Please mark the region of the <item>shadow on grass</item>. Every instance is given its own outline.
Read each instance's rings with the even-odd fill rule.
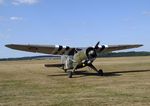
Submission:
[[[126,71],[120,71],[106,72],[104,70],[104,76],[102,77],[107,77],[120,76],[124,73],[137,73],[146,72],[150,72],[150,70],[128,70]],[[73,78],[76,78],[90,76],[99,76],[96,72],[92,71],[94,72],[90,72],[83,70],[79,70],[77,71],[73,74]],[[63,74],[48,75],[48,76],[52,77],[53,76],[66,76],[69,74],[65,73],[61,73]]]
[[[150,72],[150,70],[146,69],[148,70],[132,70],[120,71],[106,72],[105,71],[104,76],[108,77],[111,76],[119,76],[125,73],[137,73],[146,72]]]
[[[94,72],[90,72],[83,70],[77,70],[79,71],[75,71],[74,75],[73,73],[73,78],[76,78],[90,76],[97,76],[101,77],[101,76],[97,74],[97,73],[93,71]],[[104,73],[104,76],[120,76],[120,74],[114,73]],[[66,73],[60,73],[62,74],[49,75],[47,75],[51,77],[56,76],[68,76],[68,74]]]
[[[133,70],[121,71],[108,72],[104,73],[107,74],[117,74],[120,73],[118,74],[127,73],[133,73],[146,72],[150,72],[150,69],[146,69],[148,70]]]

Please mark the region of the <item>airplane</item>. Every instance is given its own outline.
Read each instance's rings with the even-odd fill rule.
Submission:
[[[99,69],[99,70],[92,64],[97,57],[97,53],[106,53],[114,51],[127,49],[136,48],[143,46],[142,44],[135,44],[117,45],[100,45],[100,42],[98,42],[95,46],[85,47],[73,47],[57,45],[42,45],[24,44],[10,44],[4,45],[7,47],[13,49],[30,52],[39,53],[50,54],[57,55],[61,55],[61,63],[59,64],[45,64],[45,67],[61,67],[64,71],[68,73],[68,77],[71,78],[72,78],[72,75],[76,73],[75,72],[76,70],[87,66],[94,70],[98,73],[99,76],[103,76],[103,70]]]

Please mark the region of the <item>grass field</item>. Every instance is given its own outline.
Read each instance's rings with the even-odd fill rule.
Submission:
[[[0,62],[0,106],[51,106],[49,105],[58,106],[101,106],[150,106],[150,57],[146,57],[132,57],[110,58],[100,58],[95,60],[94,65],[98,68],[103,69],[104,73],[104,77],[97,76],[96,72],[92,71],[87,68],[85,68],[78,70],[77,74],[71,79],[68,78],[66,73],[64,73],[61,69],[55,68],[48,68],[44,67],[44,64],[49,63],[58,63],[58,60],[48,60],[14,61],[6,61]]]

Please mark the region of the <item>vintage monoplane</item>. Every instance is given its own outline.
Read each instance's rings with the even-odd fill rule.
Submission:
[[[101,70],[96,69],[96,67],[92,64],[95,59],[96,59],[97,55],[97,53],[106,53],[114,51],[127,49],[141,47],[139,46],[143,46],[142,44],[138,44],[122,45],[99,45],[99,41],[95,46],[87,47],[73,47],[57,45],[38,45],[24,44],[26,45],[20,44],[9,44],[5,45],[6,47],[18,50],[32,52],[42,53],[49,54],[57,55],[61,55],[61,64],[45,64],[46,67],[62,67],[62,69],[66,72],[68,72],[68,77],[71,78],[72,78],[72,75],[75,74],[75,70],[82,68],[87,66],[96,71],[98,74],[99,75],[103,76],[103,71]]]

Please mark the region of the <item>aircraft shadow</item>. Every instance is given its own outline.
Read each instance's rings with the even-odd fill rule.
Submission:
[[[144,69],[146,70],[139,69],[141,70],[131,70],[123,71],[119,71],[107,72],[104,74],[109,74],[113,73],[117,74],[115,73],[121,73],[119,74],[124,73],[133,73],[138,72],[136,73],[143,72],[150,72],[150,69]]]
[[[79,76],[75,76],[75,78],[81,77],[92,76],[97,76],[101,77],[101,76],[97,74],[97,72],[92,71],[94,72],[83,71],[82,69],[81,71],[77,71],[76,70],[75,75],[81,75]],[[103,76],[102,77],[109,76],[120,76],[120,74],[118,73],[110,73],[104,72]]]
[[[105,71],[104,76],[108,77],[111,76],[119,76],[125,73],[137,73],[146,72],[150,72],[150,69],[145,69],[147,70],[132,70],[120,71],[106,72]]]
[[[150,69],[146,69],[148,70],[134,70],[120,71],[106,72],[104,70],[104,76],[103,77],[119,76],[120,76],[125,73],[137,73],[146,72],[150,72]],[[73,78],[83,77],[88,76],[99,76],[96,72],[92,71],[94,72],[89,72],[85,70],[79,70],[75,72],[73,76]],[[67,73],[60,73],[62,74],[48,75],[49,76],[67,76]]]

